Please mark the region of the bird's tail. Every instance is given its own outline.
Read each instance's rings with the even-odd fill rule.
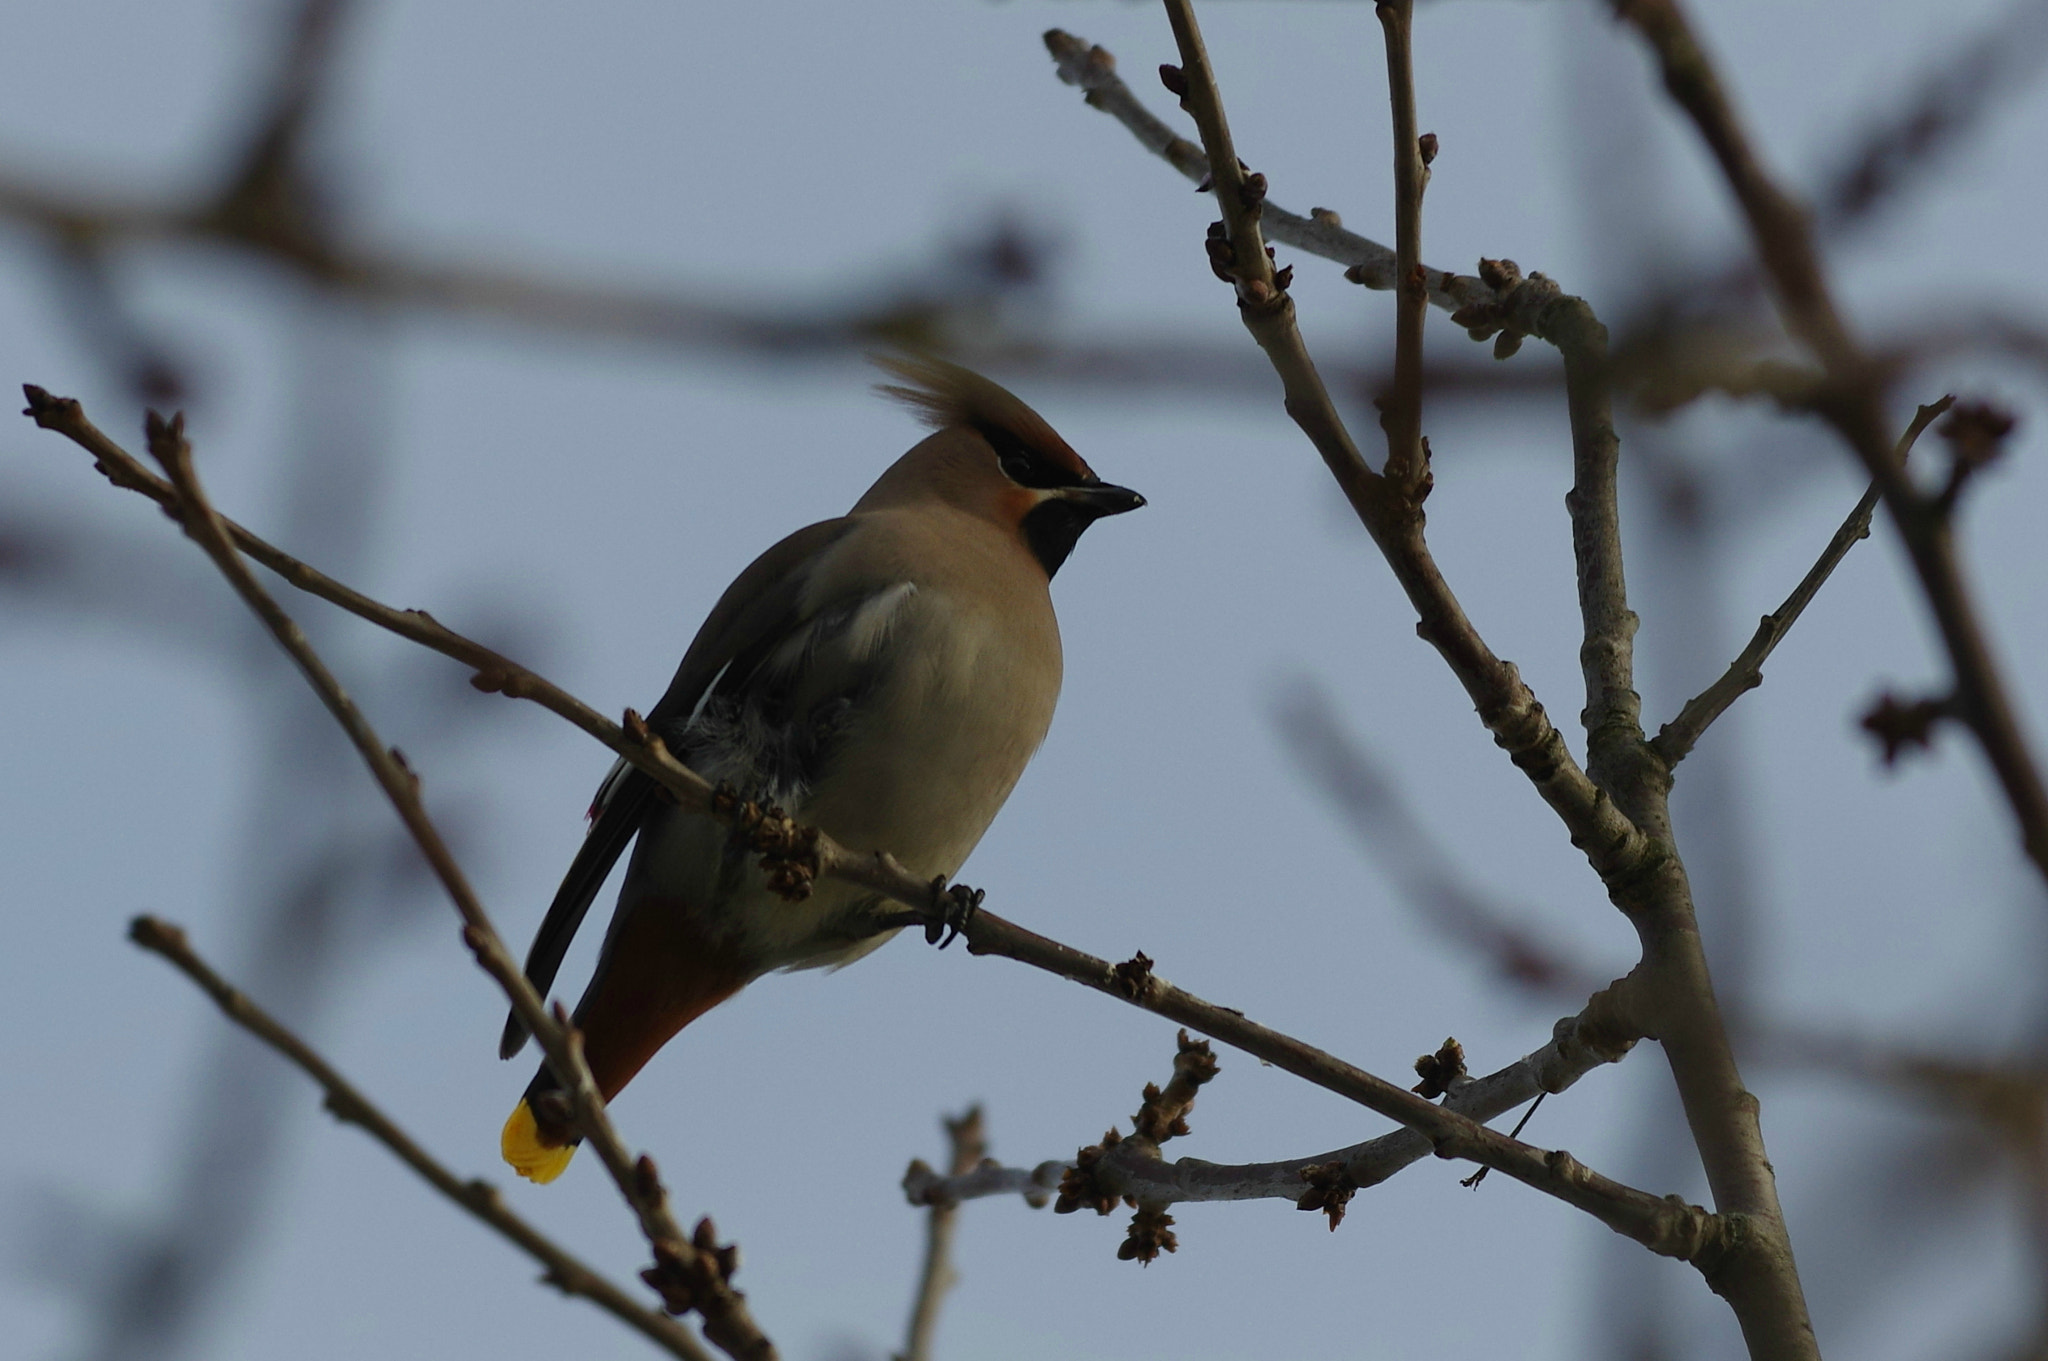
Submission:
[[[504,1159],[520,1176],[540,1184],[552,1182],[565,1170],[575,1151],[574,1143],[551,1144],[544,1139],[529,1101],[523,1098],[505,1123],[501,1135],[501,1149]]]

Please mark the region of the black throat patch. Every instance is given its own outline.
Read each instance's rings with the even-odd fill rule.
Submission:
[[[1022,522],[1021,529],[1026,542],[1050,580],[1068,557],[1083,532],[1100,515],[1093,508],[1057,496],[1042,502],[1027,513]]]

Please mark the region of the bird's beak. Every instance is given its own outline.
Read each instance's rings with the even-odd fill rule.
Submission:
[[[1112,484],[1095,482],[1082,485],[1061,487],[1053,494],[1088,513],[1092,519],[1125,513],[1147,505],[1145,497],[1130,489]]]

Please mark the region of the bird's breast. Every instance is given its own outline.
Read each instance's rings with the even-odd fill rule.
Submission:
[[[963,520],[898,524],[892,515],[881,515],[835,544],[813,577],[819,595],[801,602],[808,622],[780,645],[746,684],[703,708],[684,747],[705,776],[781,801],[788,812],[855,851],[887,851],[920,876],[954,875],[989,826],[1048,730],[1061,681],[1061,647],[1043,573],[1019,547]],[[728,943],[750,971],[845,963],[881,943],[866,927],[865,892],[840,881],[821,881],[802,903],[771,895],[750,854],[709,818],[666,816],[644,839],[639,857],[649,882],[690,903],[704,937]]]
[[[892,619],[870,690],[848,718],[846,729],[805,800],[804,815],[852,850],[888,850],[920,874],[954,874],[988,827],[1048,730],[1061,681],[1058,633],[1049,608],[1002,608],[922,584],[905,598]]]

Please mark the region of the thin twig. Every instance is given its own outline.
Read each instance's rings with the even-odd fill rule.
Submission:
[[[669,1353],[689,1361],[710,1361],[711,1354],[685,1328],[663,1313],[640,1305],[632,1296],[507,1208],[494,1185],[480,1179],[464,1180],[431,1156],[386,1114],[301,1039],[219,975],[192,949],[182,927],[143,915],[130,922],[129,937],[137,945],[168,960],[210,996],[224,1014],[311,1076],[324,1091],[326,1108],[339,1120],[362,1128],[441,1193],[524,1250],[545,1268],[544,1280],[571,1295],[587,1299],[635,1329]]]
[[[1682,1258],[1711,1273],[1728,1243],[1724,1220],[1695,1206],[1628,1187],[1587,1169],[1561,1150],[1548,1152],[1517,1142],[1452,1109],[1438,1105],[1302,1041],[1249,1020],[1241,1011],[1211,1003],[1163,980],[1142,955],[1117,966],[1027,930],[986,911],[977,912],[963,934],[972,955],[992,954],[1035,966],[1191,1028],[1388,1117],[1416,1132],[1435,1155],[1485,1164],[1580,1209],[1659,1254]]]
[[[1497,356],[1513,353],[1512,339],[1534,335],[1568,353],[1589,343],[1588,325],[1598,325],[1584,300],[1563,294],[1542,275],[1487,278],[1424,266],[1428,300],[1481,340],[1499,335],[1508,342],[1496,347]],[[1192,182],[1204,181],[1212,171],[1202,146],[1180,137],[1146,108],[1116,72],[1115,58],[1108,50],[1057,28],[1042,38],[1062,82],[1083,90],[1086,103],[1122,123],[1140,143]],[[1270,240],[1346,266],[1346,279],[1381,292],[1397,287],[1397,251],[1345,228],[1338,213],[1318,207],[1305,217],[1268,200],[1262,204],[1261,225]],[[1605,331],[1598,331],[1598,348],[1604,356]]]
[[[1105,1216],[1124,1203],[1132,1203],[1135,1211],[1117,1251],[1118,1259],[1148,1265],[1163,1253],[1177,1252],[1178,1244],[1167,1202],[1129,1194],[1111,1166],[1116,1159],[1128,1158],[1142,1164],[1158,1165],[1164,1143],[1190,1133],[1188,1120],[1200,1088],[1217,1075],[1220,1066],[1207,1040],[1194,1040],[1184,1028],[1178,1034],[1172,1077],[1164,1088],[1150,1082],[1145,1086],[1130,1136],[1124,1138],[1113,1125],[1098,1143],[1082,1147],[1061,1179],[1054,1213],[1066,1215],[1087,1207]]]
[[[290,657],[356,747],[464,920],[463,937],[480,964],[499,984],[541,1044],[549,1066],[571,1094],[577,1129],[594,1147],[637,1219],[655,1254],[657,1272],[676,1263],[697,1263],[704,1256],[702,1246],[685,1237],[667,1207],[665,1194],[650,1158],[634,1159],[611,1124],[573,1029],[551,1016],[498,935],[419,797],[419,781],[394,748],[387,748],[293,620],[257,582],[237,552],[228,529],[198,483],[180,415],[166,422],[152,411],[147,424],[150,451],[168,475],[174,514]],[[698,1290],[708,1336],[724,1349],[750,1361],[771,1361],[775,1351],[747,1314],[739,1295],[726,1285],[722,1292]]]
[[[1407,498],[1386,494],[1385,481],[1368,469],[1309,361],[1294,322],[1293,301],[1283,292],[1239,311],[1284,382],[1287,409],[1313,443],[1418,612],[1417,632],[1443,655],[1496,741],[1538,788],[1624,911],[1642,893],[1664,856],[1578,764],[1535,696],[1513,665],[1502,660],[1484,643],[1435,564],[1424,537],[1420,508]],[[1590,309],[1537,275],[1524,279],[1493,261],[1501,289],[1484,284],[1466,309],[1484,312],[1473,323],[1488,334],[1534,334],[1553,338],[1565,356],[1569,375],[1575,365],[1589,378],[1604,372],[1606,336]],[[1256,271],[1265,257],[1258,228],[1271,209],[1256,216],[1239,210],[1244,175],[1231,150],[1215,85],[1191,12],[1170,0],[1169,9],[1181,46],[1188,107],[1204,137],[1235,260]],[[1092,104],[1105,89],[1129,93],[1115,77],[1112,57],[1056,30],[1046,36],[1067,81],[1087,87]],[[1578,383],[1572,401],[1574,440],[1612,440],[1611,421],[1605,417],[1604,383]]]
[[[1122,123],[1148,150],[1164,159],[1191,182],[1199,182],[1211,172],[1203,146],[1180,137],[1145,107],[1116,72],[1115,57],[1106,49],[1059,29],[1050,29],[1042,37],[1063,82],[1081,89],[1088,104]],[[1264,209],[1263,222],[1274,241],[1346,265],[1348,279],[1381,292],[1393,289],[1399,277],[1396,250],[1344,228],[1337,214],[1320,209],[1305,217],[1268,202]],[[1481,278],[1428,268],[1429,301],[1445,311],[1499,302],[1499,294]]]
[[[1951,519],[1940,500],[1922,493],[1893,458],[1884,407],[1886,376],[1860,347],[1834,303],[1806,214],[1766,170],[1677,0],[1616,0],[1616,12],[1639,30],[1659,62],[1667,92],[1694,123],[1722,171],[1750,227],[1751,237],[1788,330],[1811,350],[1826,371],[1828,391],[1816,407],[1857,454],[1877,484],[1905,544],[1954,668],[1955,712],[1975,735],[2006,795],[2028,856],[2048,879],[2048,790],[2022,730],[1956,555]]]
[[[1187,93],[1182,102],[1202,130],[1212,186],[1221,216],[1220,240],[1212,227],[1211,263],[1216,272],[1230,281],[1236,293],[1240,316],[1282,380],[1287,412],[1305,432],[1347,492],[1358,495],[1378,482],[1348,431],[1310,357],[1295,322],[1294,303],[1286,291],[1287,274],[1275,270],[1261,232],[1265,181],[1247,171],[1236,154],[1199,28],[1188,0],[1166,0],[1166,10],[1179,47]]]
[[[1070,1163],[1061,1159],[1050,1159],[1030,1168],[1008,1167],[989,1159],[960,1176],[942,1176],[920,1160],[914,1161],[901,1184],[909,1203],[915,1206],[955,1203],[997,1196],[1020,1195],[1033,1209],[1046,1206]]]
[[[1107,1173],[1118,1191],[1161,1204],[1277,1198],[1300,1203],[1306,1173],[1335,1165],[1352,1188],[1361,1190],[1383,1182],[1432,1153],[1429,1136],[1411,1127],[1343,1148],[1279,1161],[1230,1165],[1183,1157],[1171,1163],[1116,1158]],[[1595,994],[1581,1013],[1558,1021],[1549,1044],[1487,1076],[1459,1081],[1445,1096],[1443,1107],[1483,1124],[1544,1094],[1566,1091],[1588,1072],[1626,1056],[1638,1038],[1627,1021],[1622,995],[1639,984],[1633,975]]]
[[[1706,729],[1742,695],[1762,684],[1762,666],[1852,547],[1869,535],[1872,518],[1881,494],[1874,482],[1843,522],[1816,562],[1776,611],[1763,617],[1749,642],[1717,681],[1685,704],[1677,716],[1660,730],[1652,744],[1665,763],[1675,767],[1693,748]],[[1954,403],[1953,395],[1920,407],[1897,445],[1896,456],[1902,465],[1921,433]]]
[[[423,610],[400,610],[371,599],[278,549],[234,521],[220,520],[235,547],[292,585],[410,641],[446,655],[474,669],[473,685],[482,690],[530,700],[567,720],[662,782],[687,808],[708,810],[713,792],[709,784],[651,744],[642,741],[536,673],[489,648],[442,626]],[[88,419],[76,399],[57,397],[34,385],[27,385],[28,413],[38,425],[66,436],[95,457],[97,469],[118,487],[140,493],[176,515],[180,501],[172,485],[151,472]]]
[[[1324,453],[1345,492],[1418,610],[1420,634],[1442,652],[1496,738],[1566,823],[1616,903],[1638,929],[1649,977],[1631,1001],[1641,1008],[1635,1024],[1662,1042],[1723,1222],[1742,1224],[1701,1267],[1710,1285],[1730,1300],[1747,1334],[1771,1357],[1811,1357],[1813,1341],[1753,1097],[1744,1086],[1714,996],[1683,864],[1671,839],[1667,777],[1635,728],[1627,646],[1633,617],[1627,615],[1618,570],[1609,579],[1581,581],[1588,628],[1589,724],[1603,760],[1598,783],[1576,765],[1525,684],[1481,642],[1436,569],[1425,542],[1419,505],[1387,494],[1384,479],[1358,480]],[[1595,328],[1564,357],[1592,367],[1571,390],[1576,460],[1581,468],[1616,451],[1605,414],[1604,333],[1582,305],[1560,312]],[[1192,23],[1176,15],[1189,99],[1220,189],[1227,175],[1218,154],[1221,113],[1205,61],[1192,61]],[[1506,305],[1529,294],[1537,280],[1521,281],[1507,262],[1491,262],[1504,299],[1501,313],[1466,307],[1456,317],[1462,324],[1497,329],[1512,342]],[[1587,572],[1586,548],[1619,554],[1593,534],[1581,539],[1581,573]],[[1278,312],[1242,310],[1248,323],[1271,323]],[[1545,306],[1561,302],[1554,285],[1544,282]],[[1242,1048],[1248,1040],[1193,1024]]]
[[[1405,1127],[1364,1142],[1310,1156],[1243,1164],[1219,1164],[1188,1156],[1170,1162],[1112,1156],[1104,1185],[1161,1206],[1191,1202],[1233,1202],[1262,1199],[1301,1200],[1305,1172],[1336,1164],[1356,1190],[1376,1185],[1432,1154],[1429,1137]],[[1489,1075],[1464,1081],[1445,1097],[1445,1108],[1485,1123],[1544,1094],[1564,1092],[1593,1069],[1625,1057],[1638,1038],[1630,1028],[1617,995],[1636,984],[1626,979],[1595,995],[1581,1014],[1558,1021],[1550,1043]],[[1030,1168],[983,1164],[962,1177],[906,1179],[905,1189],[914,1204],[1020,1194],[1036,1205],[1049,1187],[1057,1186],[1070,1162],[1051,1160]]]
[[[1419,138],[1411,48],[1413,0],[1382,0],[1375,8],[1383,31],[1391,111],[1396,241],[1396,338],[1393,386],[1383,401],[1381,421],[1388,445],[1385,473],[1410,498],[1419,500],[1427,492],[1427,447],[1421,434],[1423,327],[1429,305],[1428,286],[1420,255],[1423,197],[1429,173]]]
[[[906,1332],[906,1342],[896,1361],[930,1361],[938,1318],[946,1295],[959,1279],[952,1263],[951,1250],[957,1224],[959,1199],[927,1194],[923,1202],[929,1206],[924,1261]],[[986,1161],[988,1148],[982,1111],[977,1104],[956,1118],[943,1120],[950,1146],[948,1178],[963,1178]],[[921,1170],[929,1175],[931,1169],[917,1160],[906,1174],[906,1189]]]

